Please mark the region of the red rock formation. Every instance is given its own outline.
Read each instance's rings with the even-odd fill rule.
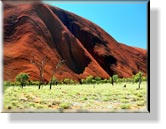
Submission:
[[[52,72],[56,65],[61,59],[65,59],[65,64],[60,67],[56,72],[55,75],[58,79],[69,78],[77,80],[85,77],[89,75],[98,76],[103,78],[107,78],[113,74],[117,74],[121,77],[129,77],[141,70],[143,72],[146,74],[146,50],[141,49],[132,47],[119,43],[103,30],[100,27],[89,21],[72,13],[65,11],[61,9],[40,3],[13,4],[9,3],[4,3],[4,80],[14,80],[17,74],[21,72],[25,72],[30,74],[31,79],[35,80],[39,80],[39,72],[35,65],[30,62],[34,58],[36,62],[40,62],[44,56],[47,56],[49,60],[45,68],[44,77],[47,81],[50,79]]]

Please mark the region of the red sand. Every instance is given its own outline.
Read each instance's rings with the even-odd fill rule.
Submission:
[[[107,78],[113,74],[117,74],[121,77],[130,77],[134,74],[140,71],[144,72],[146,75],[146,66],[147,54],[146,50],[141,49],[132,47],[119,43],[103,30],[100,27],[89,21],[72,13],[63,10],[58,8],[39,3],[19,4],[4,3],[4,80],[14,80],[17,74],[21,72],[25,72],[30,74],[31,79],[35,80],[39,80],[39,72],[35,65],[31,64],[32,57],[35,56],[35,60],[40,63],[43,56],[47,56],[49,60],[45,68],[44,76],[45,80],[50,80],[52,72],[56,65],[61,59],[65,59],[65,64],[56,71],[55,76],[59,79],[69,78],[77,80],[84,78],[89,75],[98,76],[103,78]]]

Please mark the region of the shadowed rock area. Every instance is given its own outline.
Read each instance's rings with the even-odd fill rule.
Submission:
[[[103,78],[108,78],[114,74],[117,74],[121,77],[130,77],[140,71],[144,72],[146,75],[146,68],[147,54],[146,50],[125,45],[126,44],[119,43],[112,37],[97,25],[77,15],[67,11],[38,2],[32,3],[18,3],[13,4],[8,2],[4,2],[4,23],[3,27],[4,35],[4,80],[14,80],[17,74],[24,72],[28,73],[33,80],[39,80],[39,72],[35,65],[31,63],[31,59],[35,59],[35,61],[40,63],[43,57],[48,56],[48,61],[44,70],[44,77],[46,81],[50,80],[52,73],[59,61],[63,59],[65,62],[55,73],[56,78],[60,79],[69,78],[76,80],[87,77],[88,75],[99,76]]]

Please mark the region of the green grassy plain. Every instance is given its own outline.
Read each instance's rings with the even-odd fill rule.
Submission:
[[[147,82],[142,82],[141,89],[137,89],[138,85],[136,82],[135,84],[129,83],[124,83],[128,86],[125,88],[123,83],[116,84],[113,86],[110,84],[99,84],[65,85],[61,85],[53,86],[50,91],[48,84],[47,86],[42,86],[40,91],[37,86],[27,86],[22,89],[20,86],[11,86],[4,89],[4,99],[3,112],[147,112]]]

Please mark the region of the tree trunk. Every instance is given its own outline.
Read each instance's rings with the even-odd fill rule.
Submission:
[[[24,85],[23,84],[22,82],[21,85],[22,89]]]
[[[112,78],[112,87],[114,84],[114,82]]]
[[[38,89],[40,89],[41,85],[41,83],[39,83],[39,85]]]
[[[50,91],[52,88],[52,80],[50,83]]]
[[[141,77],[139,80],[138,89],[140,89],[141,84],[142,80]]]

